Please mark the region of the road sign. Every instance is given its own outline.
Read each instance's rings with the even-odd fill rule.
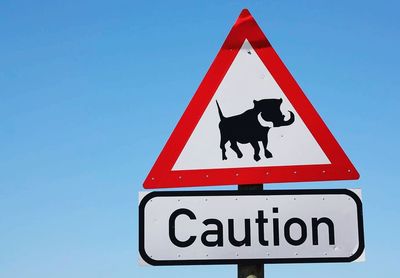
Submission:
[[[364,248],[362,209],[359,190],[335,189],[317,190],[277,190],[255,191],[197,191],[153,192],[142,197],[139,208],[139,250],[142,257],[148,264],[157,265],[212,264],[263,263],[337,262],[347,262],[354,261],[362,255]]]
[[[214,61],[154,165],[144,183],[144,188],[153,188],[237,184],[255,184],[264,183],[358,179],[359,175],[357,171],[277,54],[251,15],[247,10],[243,10],[226,39]]]

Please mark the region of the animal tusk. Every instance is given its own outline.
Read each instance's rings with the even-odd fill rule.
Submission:
[[[284,121],[286,121],[290,119],[291,117],[290,111],[289,110],[286,114],[282,114],[284,115]]]
[[[293,112],[289,111],[290,116],[288,120],[284,120],[278,125],[281,126],[287,126],[292,124],[295,120],[295,114],[294,116]],[[284,115],[284,118],[286,118],[286,115]]]
[[[269,121],[265,121],[262,117],[260,112],[257,116],[258,122],[259,122],[261,126],[271,128],[274,126],[273,122]]]

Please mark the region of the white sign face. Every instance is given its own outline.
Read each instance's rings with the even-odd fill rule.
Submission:
[[[329,160],[291,103],[261,60],[249,42],[245,40],[234,61],[226,74],[175,164],[172,170],[220,169],[229,168],[301,165],[330,164]],[[234,116],[245,118],[245,115],[237,116],[247,111],[257,110],[253,101],[261,101],[267,99],[282,99],[279,109],[287,121],[290,117],[290,111],[294,116],[294,122],[287,126],[277,127],[271,122],[265,122],[262,117],[258,117],[261,126],[270,126],[269,134],[265,133],[265,137],[268,137],[268,147],[271,157],[264,155],[262,151],[256,160],[253,156],[254,150],[252,144],[244,144],[239,140],[238,147],[242,155],[238,156],[230,145],[223,140],[226,145],[226,159],[221,159],[221,150],[219,146],[222,134],[225,132],[220,124],[221,120],[216,102],[218,102],[223,116],[228,118]],[[230,118],[235,126],[234,130],[240,130],[236,119]]]
[[[139,208],[139,253],[147,263],[154,265],[216,264],[236,264],[242,261],[260,263],[347,262],[356,260],[363,254],[364,246],[362,206],[358,190],[334,189],[316,190],[276,190],[254,191],[191,191],[153,192],[142,197]]]

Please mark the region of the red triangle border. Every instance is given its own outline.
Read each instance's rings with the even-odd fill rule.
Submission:
[[[293,182],[344,180],[353,180],[359,178],[359,174],[332,134],[279,57],[248,10],[244,8],[231,30],[207,73],[171,135],[143,184],[146,189],[222,185],[234,185]],[[332,164],[310,165],[276,166],[240,168],[187,170],[171,171],[174,165],[196,126],[239,51],[246,38],[255,50],[260,58],[289,100]]]

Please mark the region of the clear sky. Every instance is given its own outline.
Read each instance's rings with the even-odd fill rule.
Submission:
[[[400,228],[398,213],[400,209],[399,126],[397,119],[399,111],[399,73],[400,25],[398,13],[400,6],[397,1],[211,1],[201,4],[190,1],[0,1],[0,277],[97,277],[236,277],[236,266],[144,267],[138,265],[138,192],[142,190],[142,183],[222,44],[242,8],[248,8],[276,50],[361,174],[360,181],[269,185],[265,188],[346,188],[361,187],[363,191],[367,261],[363,263],[266,265],[266,277],[395,277],[399,276]],[[235,189],[231,186],[211,189]]]

